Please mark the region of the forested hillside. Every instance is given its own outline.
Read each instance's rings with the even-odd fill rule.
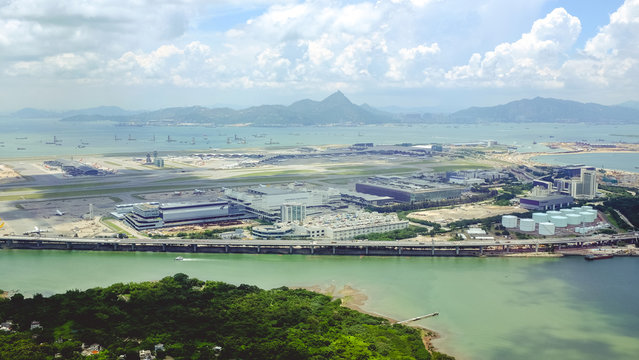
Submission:
[[[178,359],[444,359],[445,355],[428,353],[422,342],[419,330],[399,325],[390,325],[387,320],[360,313],[340,306],[340,300],[333,300],[327,296],[300,289],[295,290],[284,288],[265,290],[246,285],[236,286],[220,282],[202,281],[180,274],[154,282],[120,284],[81,291],[76,290],[49,297],[38,295],[27,299],[19,294],[0,300],[0,322],[12,321],[11,331],[0,331],[0,359],[53,359],[57,356],[66,359],[116,359],[123,355],[128,359],[138,359],[140,350],[150,350],[159,360],[168,356]],[[81,355],[82,344],[98,344],[102,347],[98,353],[87,357]],[[41,327],[33,326],[36,320]]]

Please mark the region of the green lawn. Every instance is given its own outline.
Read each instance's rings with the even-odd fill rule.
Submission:
[[[414,172],[420,170],[419,168],[406,167],[402,167],[380,168],[372,167],[366,170],[338,171],[330,172],[331,175],[356,175],[367,176],[383,174],[394,174],[407,173]]]
[[[231,176],[225,179],[240,178],[262,177],[271,176],[289,175],[298,174],[304,174],[317,173],[312,170],[272,170],[270,171],[259,171],[250,173]]]
[[[485,165],[477,164],[451,164],[449,165],[444,165],[436,166],[432,167],[432,170],[436,172],[460,171],[461,170],[484,169],[490,169],[491,167]]]
[[[176,182],[194,180],[198,180],[207,179],[207,177],[201,176],[194,175],[190,176],[176,177],[174,178],[166,179],[151,181],[151,183],[157,183]]]
[[[31,191],[48,190],[55,190],[73,188],[88,188],[92,187],[119,184],[123,183],[123,181],[119,181],[115,182],[91,183],[82,183],[62,185],[38,186],[32,187],[28,187],[12,188],[3,190],[4,193],[11,192]]]
[[[130,238],[134,237],[134,235],[127,231],[123,228],[113,222],[114,220],[110,218],[103,218],[99,221],[113,231],[117,233],[124,233]]]

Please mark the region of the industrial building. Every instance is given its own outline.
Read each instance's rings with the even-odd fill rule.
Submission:
[[[530,210],[551,210],[558,209],[571,206],[574,202],[573,197],[568,195],[554,194],[555,195],[537,196],[528,196],[520,198],[520,207]]]
[[[341,197],[342,201],[351,203],[356,204],[362,206],[378,206],[385,205],[396,201],[392,197],[388,196],[380,196],[357,192],[351,191],[341,191]]]
[[[222,200],[198,203],[168,203],[164,204],[150,203],[141,203],[132,205],[131,212],[124,215],[124,221],[136,229],[141,230],[193,224],[211,223],[231,221],[255,217],[247,213],[242,206]]]
[[[464,189],[463,187],[436,183],[419,179],[394,176],[376,176],[370,178],[365,182],[355,184],[355,189],[357,192],[379,196],[388,196],[400,202],[417,202],[431,200],[436,200],[460,198]]]
[[[463,171],[446,172],[446,178],[450,184],[457,184],[461,185],[468,186],[485,183],[487,181],[491,181],[504,179],[510,176],[508,173],[495,171],[483,170],[467,170]]]

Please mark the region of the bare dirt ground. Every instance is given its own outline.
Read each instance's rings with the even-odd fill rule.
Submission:
[[[452,222],[467,219],[479,219],[503,214],[518,213],[525,213],[527,210],[514,206],[500,206],[483,203],[479,204],[470,204],[458,206],[450,208],[445,208],[421,211],[412,213],[408,215],[408,218],[431,221],[444,225],[446,225]]]
[[[17,172],[10,167],[2,164],[0,164],[0,184],[4,184],[23,180],[22,176]]]
[[[229,231],[238,228],[257,225],[258,224],[256,221],[248,220],[241,220],[236,223],[227,225],[221,224],[212,224],[190,225],[178,226],[174,227],[157,229],[148,231],[147,234],[162,235],[174,236],[181,232],[191,233],[194,232],[201,232],[207,230],[215,230],[226,229]]]

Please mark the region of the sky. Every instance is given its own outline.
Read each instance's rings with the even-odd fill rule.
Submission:
[[[13,111],[26,107],[56,110],[112,105],[134,110],[196,105],[244,107],[263,104],[288,104],[304,98],[319,100],[340,89],[352,102],[380,107],[393,106],[451,111],[473,106],[489,106],[537,96],[610,104],[639,99],[639,0],[391,0],[369,1],[326,0],[240,0],[94,0],[88,1],[0,0],[0,111]]]

